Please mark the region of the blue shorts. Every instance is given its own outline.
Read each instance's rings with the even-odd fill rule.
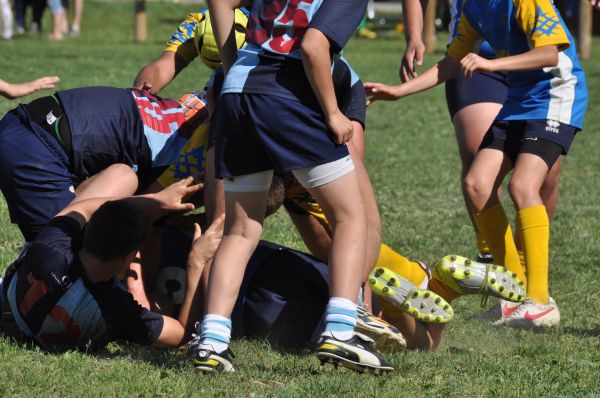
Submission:
[[[63,209],[75,198],[74,188],[77,179],[70,171],[70,162],[68,156],[56,138],[31,121],[23,107],[19,106],[5,115],[0,122],[0,188],[6,200],[11,220],[18,225],[26,240],[31,241],[42,226]]]
[[[347,146],[335,144],[330,136],[320,108],[316,105],[312,106],[295,101],[275,96],[259,94],[237,94],[229,93],[221,96],[213,127],[219,138],[216,145],[216,174],[218,178],[238,176],[270,170],[280,173],[316,166],[334,161],[348,156]]]
[[[552,120],[514,120],[509,121],[497,120],[492,125],[484,137],[480,149],[488,148],[497,149],[505,153],[514,166],[519,153],[529,153],[534,154],[542,158],[550,169],[560,155],[566,155],[578,131],[578,128]]]
[[[471,78],[466,78],[460,73],[454,78],[446,82],[445,86],[446,100],[451,119],[453,118],[456,113],[467,106],[479,103],[494,103],[503,104],[506,98],[508,87],[506,82],[507,72],[496,72],[494,73],[475,73]]]

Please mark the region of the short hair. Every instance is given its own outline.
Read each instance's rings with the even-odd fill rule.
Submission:
[[[150,217],[137,206],[125,200],[107,201],[92,215],[86,227],[83,242],[83,248],[92,255],[104,261],[109,261],[129,254],[139,249],[150,231],[151,227]]]
[[[282,177],[275,174],[272,181],[270,188],[267,195],[265,214],[265,218],[270,216],[274,214],[283,204],[285,197],[285,190],[284,181]]]

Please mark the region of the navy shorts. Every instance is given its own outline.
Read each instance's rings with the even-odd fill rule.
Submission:
[[[68,156],[57,140],[39,126],[30,120],[22,105],[5,115],[0,122],[0,189],[5,197],[12,223],[17,223],[27,242],[33,240],[40,228],[65,207],[75,198],[74,188],[77,179],[70,171],[70,162]]]
[[[346,145],[338,145],[333,142],[318,104],[313,106],[275,96],[259,94],[245,94],[229,93],[221,96],[213,127],[219,138],[216,145],[216,174],[218,178],[250,174],[273,169],[278,174],[328,163],[349,156]]]
[[[543,159],[550,169],[560,154],[566,155],[579,129],[570,125],[564,124],[554,120],[517,120],[511,121],[497,120],[492,125],[484,137],[480,149],[488,148],[502,150],[514,165],[519,153],[529,153],[537,155]]]
[[[456,113],[467,106],[479,103],[494,103],[503,104],[506,99],[508,87],[506,82],[507,72],[496,72],[494,73],[475,73],[471,78],[466,78],[460,73],[454,78],[446,82],[445,86],[446,100],[451,119],[453,118]]]

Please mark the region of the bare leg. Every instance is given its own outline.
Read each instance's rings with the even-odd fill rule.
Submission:
[[[137,188],[138,180],[136,175],[132,170],[130,166],[123,164],[113,164],[101,172],[89,178],[80,184],[75,190],[77,197],[73,201],[78,201],[92,198],[103,197],[111,197],[120,198],[130,196],[134,194]]]

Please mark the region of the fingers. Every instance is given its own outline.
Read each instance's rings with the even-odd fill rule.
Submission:
[[[221,215],[214,219],[213,223],[211,224],[207,230],[207,234],[209,232],[213,232],[213,231],[222,229],[222,228],[224,224],[225,217],[225,213],[221,214]]]
[[[202,234],[201,228],[199,224],[198,223],[194,223],[194,235],[193,239],[194,241],[199,238]]]

